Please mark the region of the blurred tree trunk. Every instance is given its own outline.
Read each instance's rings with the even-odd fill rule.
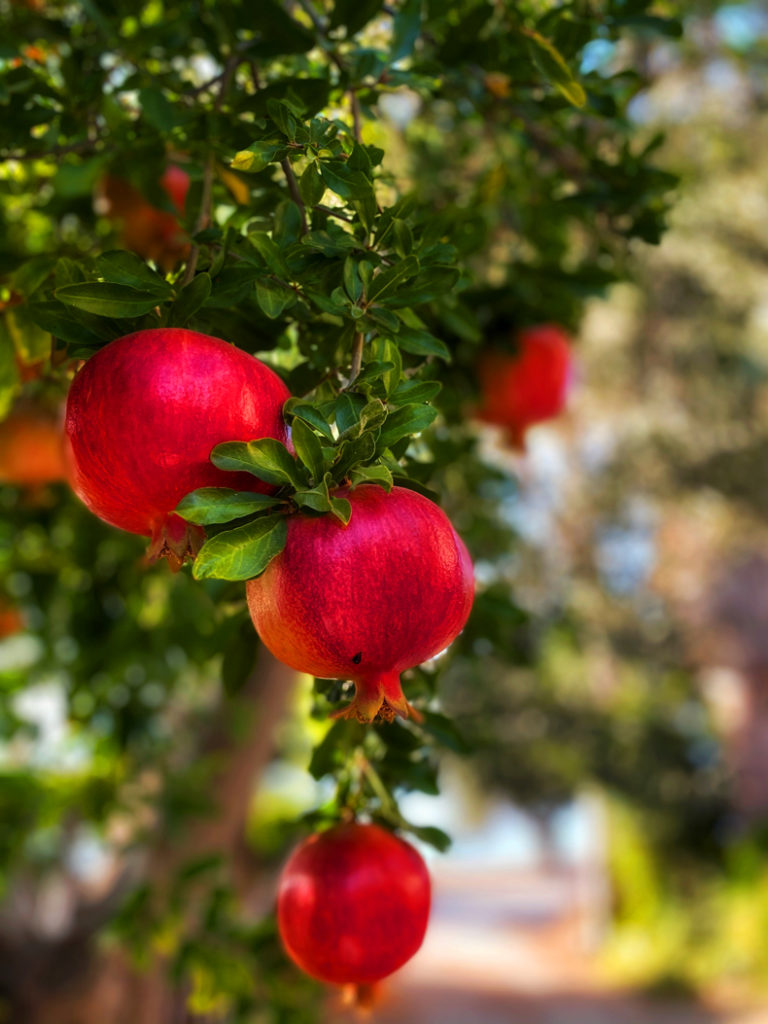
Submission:
[[[68,932],[52,939],[38,935],[32,917],[0,922],[0,1024],[185,1024],[190,1018],[185,1007],[185,993],[172,986],[165,962],[158,956],[146,972],[137,972],[120,951],[97,949],[96,934],[114,913],[119,899],[114,891],[96,906],[79,905],[72,908]],[[212,788],[213,813],[189,818],[170,833],[161,821],[155,831],[156,841],[148,850],[134,884],[149,884],[160,907],[170,884],[184,864],[212,853],[220,856],[229,877],[242,885],[242,835],[248,809],[257,782],[273,753],[275,730],[286,710],[296,679],[296,673],[276,660],[262,646],[252,673],[235,698],[223,696],[197,749],[200,757],[215,757],[218,765]],[[186,910],[185,928],[195,931],[200,893],[191,895]]]

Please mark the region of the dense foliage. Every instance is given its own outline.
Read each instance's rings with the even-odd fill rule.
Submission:
[[[587,779],[599,779],[660,816],[672,842],[686,843],[712,815],[714,795],[670,803],[641,768],[650,752],[684,774],[695,766],[691,735],[667,711],[687,698],[682,685],[626,703],[620,741],[613,730],[616,710],[532,667],[556,606],[532,621],[514,600],[516,536],[508,513],[517,489],[503,456],[486,446],[471,413],[479,401],[475,365],[483,348],[514,350],[516,328],[552,320],[575,332],[585,299],[627,274],[629,241],[658,242],[673,179],[653,162],[660,138],[637,130],[626,109],[644,87],[642,55],[652,40],[681,33],[665,6],[634,0],[571,4],[350,0],[125,3],[14,3],[0,50],[0,273],[0,399],[6,413],[20,396],[57,405],[78,363],[117,337],[151,326],[187,327],[226,339],[268,361],[288,383],[295,455],[275,442],[223,447],[214,456],[219,467],[245,469],[277,487],[274,506],[249,517],[226,491],[196,492],[181,509],[210,535],[191,573],[141,563],[142,541],[99,524],[60,485],[33,492],[4,487],[0,576],[7,602],[22,608],[27,630],[5,642],[3,680],[2,878],[9,899],[20,884],[38,893],[53,879],[67,886],[77,907],[87,902],[77,871],[61,868],[96,835],[110,868],[97,912],[84,925],[75,910],[61,940],[84,942],[105,923],[191,1013],[217,1013],[232,1021],[295,1020],[317,1000],[313,990],[277,984],[289,967],[277,953],[267,900],[253,898],[254,883],[291,836],[352,810],[445,848],[449,837],[405,820],[396,799],[406,791],[438,792],[437,755],[479,747],[479,765],[495,783],[532,805],[564,799]],[[245,607],[241,580],[259,573],[278,549],[281,503],[346,519],[350,509],[332,490],[344,480],[414,488],[442,502],[477,563],[478,587],[474,613],[453,654],[410,673],[407,692],[423,720],[369,726],[326,719],[347,697],[344,684],[319,680],[278,744],[280,757],[307,756],[296,726],[317,741],[307,766],[316,779],[331,781],[326,802],[243,858],[239,832],[249,808],[250,789],[223,786],[247,743],[273,749],[274,719],[250,715],[266,670]],[[189,237],[168,260],[131,253],[107,195],[119,178],[166,215],[179,208],[159,183],[170,162],[190,175],[182,227]],[[35,1019],[43,996],[18,987],[18,964],[25,958],[47,979],[45,942],[19,950],[13,912],[0,925],[0,993]],[[61,727],[35,741],[28,698],[48,692],[64,701]],[[195,842],[195,827],[225,818],[238,826],[225,843]],[[605,55],[619,46],[638,56],[632,67],[614,74]],[[440,707],[440,690],[452,696],[455,722]]]

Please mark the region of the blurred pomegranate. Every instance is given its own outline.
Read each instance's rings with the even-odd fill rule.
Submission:
[[[526,430],[534,424],[556,417],[565,406],[573,368],[570,337],[557,325],[541,325],[521,330],[517,336],[517,353],[490,351],[481,356],[477,369],[481,394],[481,404],[476,414],[482,421],[506,428],[509,444],[524,451]]]
[[[29,400],[24,399],[17,402],[10,414],[0,425],[0,482],[30,488],[67,480],[63,435],[63,422],[61,413]]]
[[[152,260],[166,270],[172,269],[189,252],[189,240],[177,215],[153,206],[131,183],[119,177],[109,175],[102,184],[103,196],[107,203],[107,215],[119,223],[123,245],[146,259]],[[190,182],[188,173],[176,164],[170,164],[159,181],[180,216],[183,216]]]

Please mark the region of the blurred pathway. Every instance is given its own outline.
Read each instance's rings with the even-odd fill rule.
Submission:
[[[372,1024],[768,1024],[768,1008],[730,1015],[687,1003],[658,1001],[608,989],[598,980],[584,942],[591,926],[578,906],[578,883],[570,872],[450,871],[444,868],[434,872],[436,899],[428,936],[419,954],[380,991],[380,1001],[370,1018]],[[329,1009],[328,1024],[345,1024],[365,1018],[336,1004]]]

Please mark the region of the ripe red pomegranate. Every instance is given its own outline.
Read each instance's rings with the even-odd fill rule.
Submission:
[[[74,490],[95,514],[121,529],[152,537],[151,556],[166,555],[174,568],[197,549],[205,535],[200,527],[188,524],[172,511],[189,491],[210,485],[262,491],[270,489],[250,474],[218,471],[209,461],[210,452],[219,442],[270,437],[288,441],[281,408],[290,394],[278,376],[256,358],[222,340],[185,329],[163,328],[141,331],[113,341],[88,360],[72,382],[67,402],[66,429],[71,467],[70,478]]]
[[[513,447],[524,449],[524,434],[530,425],[558,416],[564,407],[572,374],[572,358],[569,336],[557,325],[542,325],[521,330],[517,337],[518,353],[489,352],[479,361],[478,372],[483,402],[477,414],[480,419],[506,428],[509,440]]]
[[[430,906],[430,879],[421,855],[409,844],[377,825],[348,823],[311,836],[294,850],[280,875],[277,909],[279,931],[287,953],[299,967],[314,977],[330,983],[366,985],[386,977],[407,962],[420,948],[426,931]]]
[[[28,488],[65,481],[67,477],[61,413],[38,404],[31,400],[20,400],[5,420],[0,423],[0,482]]]
[[[149,203],[133,185],[119,177],[109,176],[103,184],[103,192],[108,204],[108,215],[119,222],[123,245],[146,259],[151,259],[167,270],[172,269],[189,251],[189,240],[176,215],[156,207]],[[184,214],[187,194],[190,182],[188,173],[177,165],[170,164],[159,181],[180,216]]]
[[[397,714],[405,718],[411,709],[401,690],[400,673],[438,654],[449,645],[464,626],[473,602],[473,568],[467,550],[441,509],[417,493],[397,486],[389,493],[375,484],[366,484],[337,492],[351,503],[352,515],[347,527],[331,515],[296,514],[289,517],[287,543],[282,553],[272,560],[263,574],[245,584],[251,618],[265,645],[278,658],[295,669],[321,677],[351,679],[356,683],[355,698],[342,714],[368,723],[378,714],[389,721]]]

